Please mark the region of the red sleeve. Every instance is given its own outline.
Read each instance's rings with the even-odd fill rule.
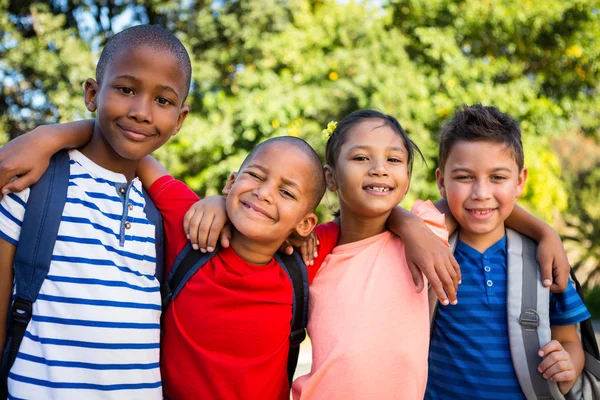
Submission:
[[[308,267],[308,274],[309,284],[311,283],[318,271],[327,255],[329,255],[336,246],[338,241],[340,229],[334,221],[328,223],[319,225],[313,230],[317,236],[320,243],[318,249],[318,257],[314,259],[314,264]]]
[[[163,222],[165,233],[165,275],[168,273],[177,255],[183,248],[187,244],[188,240],[183,228],[183,222],[185,214],[191,206],[199,200],[199,197],[186,185],[182,182],[175,179],[171,176],[167,175],[162,177],[155,181],[149,189],[148,193],[163,217]]]

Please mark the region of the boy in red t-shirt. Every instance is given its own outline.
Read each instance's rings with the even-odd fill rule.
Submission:
[[[163,321],[164,336],[161,343],[163,384],[167,395],[173,399],[289,399],[289,387],[286,369],[288,355],[293,293],[291,283],[285,271],[272,257],[290,234],[309,235],[318,220],[313,211],[325,192],[325,182],[319,157],[305,141],[292,137],[278,137],[263,142],[250,153],[237,173],[232,173],[225,188],[227,214],[233,226],[230,247],[221,250],[191,278],[166,311]],[[199,198],[185,184],[172,178],[155,160],[148,159],[138,172],[146,188],[150,185],[149,193],[164,217],[166,244],[166,265],[170,266],[188,241],[183,229],[184,214]]]

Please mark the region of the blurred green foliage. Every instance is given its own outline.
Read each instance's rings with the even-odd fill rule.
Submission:
[[[598,249],[589,224],[599,231],[598,192],[600,178],[596,166],[577,171],[580,155],[556,149],[557,140],[575,136],[596,147],[599,139],[600,16],[598,0],[401,0],[366,2],[325,0],[272,0],[210,1],[138,0],[134,3],[112,0],[0,1],[0,143],[41,124],[87,117],[82,100],[82,82],[93,73],[99,49],[113,33],[135,23],[161,24],[177,34],[192,54],[194,83],[188,101],[192,111],[180,133],[156,154],[172,173],[202,195],[218,194],[228,174],[237,168],[248,151],[259,142],[275,135],[301,136],[322,153],[325,141],[321,131],[328,121],[339,118],[359,108],[375,108],[396,116],[426,155],[426,164],[417,163],[405,205],[409,206],[415,198],[435,198],[439,195],[434,182],[437,152],[436,141],[440,126],[463,104],[493,104],[521,121],[530,176],[521,204],[550,223],[575,229],[566,235],[574,241],[589,240]],[[600,252],[573,251],[574,257],[583,257],[596,266]],[[321,207],[322,216],[335,207],[334,195],[327,195]]]

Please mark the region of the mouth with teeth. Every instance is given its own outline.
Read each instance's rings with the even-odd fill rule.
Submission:
[[[486,219],[490,217],[492,213],[496,210],[496,208],[482,209],[470,209],[466,208],[467,212],[477,219]]]
[[[371,186],[366,186],[363,188],[367,193],[375,195],[386,195],[390,193],[393,189],[392,187],[386,186],[377,186],[373,185]]]

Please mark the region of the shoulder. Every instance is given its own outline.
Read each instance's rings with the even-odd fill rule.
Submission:
[[[435,234],[441,239],[448,244],[448,232],[446,227],[444,214],[440,213],[438,209],[434,206],[432,202],[428,200],[427,201],[417,200],[412,207],[411,212],[421,218],[432,231]]]

